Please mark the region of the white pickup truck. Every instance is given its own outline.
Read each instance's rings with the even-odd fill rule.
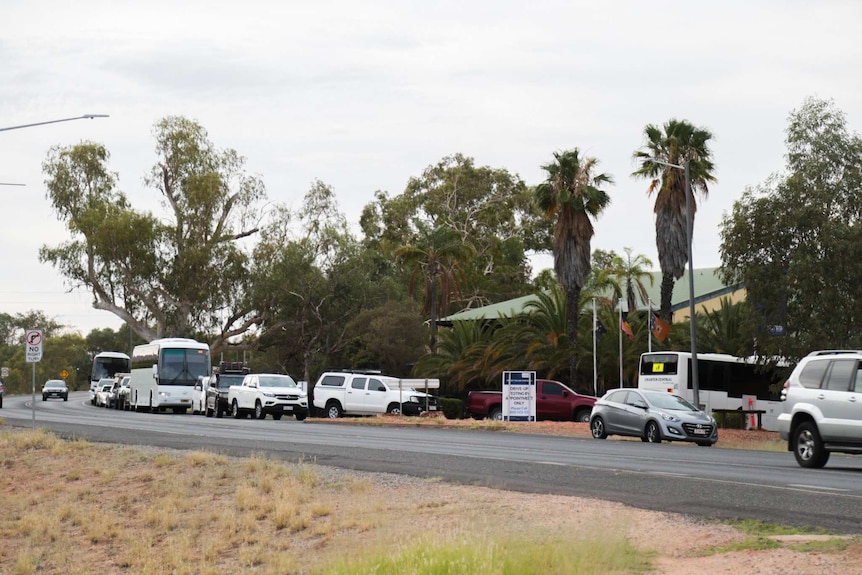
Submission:
[[[342,372],[324,372],[318,379],[312,391],[314,407],[323,410],[325,417],[333,419],[346,415],[371,415],[387,413],[391,414],[418,415],[422,413],[438,411],[438,400],[436,396],[418,390],[423,388],[432,389],[439,388],[439,379],[402,379],[381,375],[376,371],[344,371]]]
[[[228,402],[230,406],[232,416],[237,419],[245,417],[250,414],[257,419],[264,419],[268,414],[278,421],[283,415],[294,415],[297,421],[303,421],[308,416],[308,404],[307,395],[290,376],[282,374],[249,374],[244,377],[241,385],[233,385],[228,388]]]

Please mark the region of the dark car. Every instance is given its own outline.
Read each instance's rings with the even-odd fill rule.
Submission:
[[[608,392],[595,403],[590,419],[590,427],[592,436],[597,439],[604,439],[610,435],[617,435],[639,437],[643,442],[659,443],[663,440],[693,442],[701,446],[712,446],[718,439],[717,423],[711,416],[698,409],[684,398],[662,391],[654,391],[620,388]]]
[[[3,397],[5,389],[2,381],[0,381],[0,408],[2,408],[3,404]]]
[[[68,399],[68,388],[64,380],[47,380],[42,389],[42,400],[46,402],[48,398],[61,398],[66,402]]]

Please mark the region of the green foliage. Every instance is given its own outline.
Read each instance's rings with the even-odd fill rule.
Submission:
[[[687,228],[686,199],[691,202],[691,224],[693,229],[697,207],[694,194],[699,191],[704,199],[708,194],[708,184],[715,181],[712,155],[709,145],[712,135],[708,130],[696,127],[684,120],[671,119],[661,127],[650,124],[644,128],[645,143],[642,148],[634,153],[634,158],[641,166],[631,175],[650,180],[647,194],[655,194],[656,234],[656,243],[662,277],[660,310],[659,315],[668,322],[671,317],[672,292],[674,284],[683,274],[688,258],[689,235]],[[689,166],[690,196],[686,189],[685,174],[681,168],[666,165],[684,166],[687,162]],[[654,163],[653,159],[661,161],[665,164]]]
[[[411,300],[389,302],[360,312],[347,325],[347,335],[349,342],[345,351],[346,364],[354,368],[380,369],[384,374],[407,378],[415,363],[423,353],[425,349],[424,343],[427,330],[415,305]]]
[[[578,318],[580,294],[591,268],[591,256],[590,245],[594,232],[592,221],[610,204],[610,197],[602,187],[613,183],[612,176],[602,173],[596,173],[598,162],[595,158],[581,157],[579,149],[575,149],[554,153],[554,161],[541,167],[547,174],[546,180],[535,188],[536,205],[548,219],[554,222],[553,240],[554,270],[559,283],[565,291],[567,308],[567,331],[569,347],[569,382],[577,387],[578,347]]]
[[[464,414],[464,403],[461,399],[453,398],[441,397],[440,400],[442,412],[447,419],[462,419]]]
[[[858,287],[862,281],[862,210],[862,137],[847,130],[845,116],[830,102],[810,98],[791,115],[786,137],[787,153],[786,175],[774,175],[758,186],[746,190],[729,215],[725,216],[720,227],[722,266],[725,281],[745,284],[748,305],[747,328],[757,340],[757,354],[796,360],[813,349],[838,348],[854,349],[862,346],[862,335],[856,326],[862,318],[862,300],[858,296]],[[776,337],[770,327],[781,325],[785,335]]]
[[[191,336],[199,332],[214,333],[212,348],[217,353],[230,337],[242,334],[259,319],[252,315],[245,298],[247,285],[243,282],[248,259],[237,241],[256,233],[256,204],[265,197],[262,181],[244,172],[244,159],[232,150],[216,150],[201,125],[181,117],[167,117],[156,124],[154,131],[158,160],[144,181],[160,194],[169,217],[134,211],[123,194],[116,189],[117,175],[107,169],[110,155],[103,145],[88,143],[52,148],[43,164],[49,200],[59,219],[65,223],[72,239],[56,247],[42,246],[39,260],[53,264],[72,287],[84,287],[93,295],[95,308],[113,312],[146,340],[164,336]]]
[[[402,194],[391,197],[378,191],[373,202],[365,206],[359,223],[365,235],[363,244],[394,260],[397,251],[409,245],[423,250],[443,247],[443,238],[457,238],[463,245],[461,251],[471,254],[469,258],[460,258],[459,265],[464,281],[459,282],[459,292],[446,295],[442,301],[460,308],[472,307],[523,295],[529,288],[528,264],[525,255],[525,249],[549,249],[548,243],[536,248],[539,242],[529,239],[534,235],[542,235],[541,228],[547,229],[547,223],[537,219],[530,192],[519,178],[505,170],[475,166],[472,159],[456,153],[427,168],[420,177],[411,178]],[[406,273],[411,274],[415,269],[407,266]]]

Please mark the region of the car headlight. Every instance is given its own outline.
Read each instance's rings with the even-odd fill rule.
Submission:
[[[666,421],[672,422],[676,422],[680,421],[680,419],[674,415],[668,413],[662,412],[660,412],[660,416]]]
[[[265,392],[261,394],[266,397],[274,398],[276,395],[273,393],[272,393]]]

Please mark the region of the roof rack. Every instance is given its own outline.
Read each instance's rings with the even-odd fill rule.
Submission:
[[[808,357],[815,356],[835,355],[848,354],[862,354],[862,350],[820,350],[811,352],[807,355]]]

